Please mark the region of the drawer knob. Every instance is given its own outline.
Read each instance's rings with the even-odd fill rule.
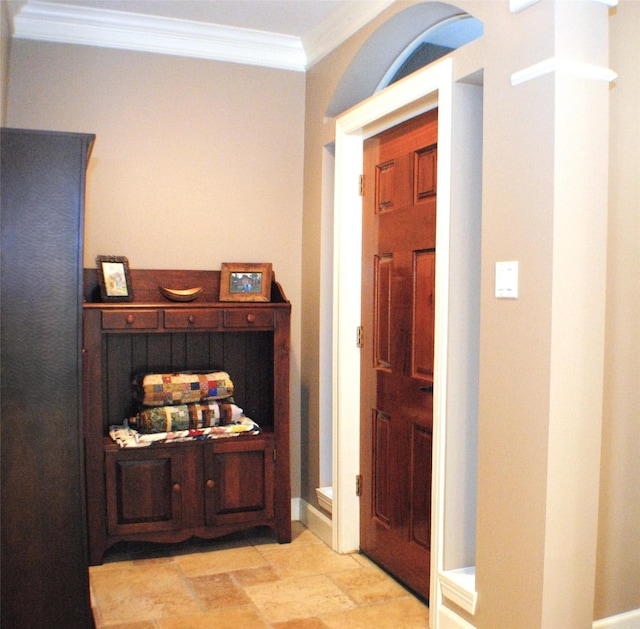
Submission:
[[[134,315],[130,314],[126,317],[126,323],[130,325],[134,323],[135,319]]]
[[[187,319],[190,324],[193,324],[195,321],[195,317],[192,313],[191,315],[189,315]]]
[[[174,483],[173,486],[173,491],[177,493],[181,491],[181,484],[179,483]]]
[[[211,489],[212,488],[213,488],[215,484],[214,481],[215,480],[209,479],[206,482],[206,486]]]
[[[255,315],[251,313],[250,313],[246,315],[247,322],[252,323],[255,321]]]

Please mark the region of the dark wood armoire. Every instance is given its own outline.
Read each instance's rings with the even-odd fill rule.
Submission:
[[[85,628],[94,625],[90,603],[84,483],[82,424],[82,279],[85,173],[94,135],[9,129],[1,129],[1,237],[1,459],[2,485],[1,626],[10,629]]]

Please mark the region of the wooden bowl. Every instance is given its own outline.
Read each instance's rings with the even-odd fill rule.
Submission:
[[[160,286],[160,289],[163,296],[172,301],[187,302],[195,300],[203,291],[203,287],[197,287],[186,289],[173,289]]]

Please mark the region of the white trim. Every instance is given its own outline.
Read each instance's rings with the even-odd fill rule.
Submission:
[[[417,36],[404,49],[396,58],[380,80],[374,92],[378,92],[389,84],[398,71],[411,55],[415,52],[419,45],[423,42],[436,31],[450,24],[461,20],[470,19],[475,19],[469,13],[462,12],[447,17],[436,23],[431,25]]]
[[[454,603],[467,612],[474,616],[477,602],[477,593],[475,589],[475,566],[474,566],[454,570],[442,571],[438,575],[443,596]]]
[[[13,19],[13,35],[17,38],[131,50],[232,62],[302,72],[330,52],[392,4],[394,0],[370,0],[366,2],[346,3],[331,13],[303,37],[187,20],[75,5],[67,5],[36,0],[30,0]]]
[[[329,513],[332,513],[333,507],[333,491],[331,486],[328,487],[316,488],[316,495],[318,500],[318,504]]]
[[[509,0],[509,9],[511,13],[517,13],[539,2],[541,0]]]
[[[599,620],[593,622],[593,629],[638,629],[640,626],[640,608]]]
[[[291,520],[296,521],[300,520],[301,505],[302,499],[300,498],[291,498]]]
[[[356,343],[356,329],[360,321],[361,247],[361,202],[357,182],[362,170],[363,139],[430,109],[438,105],[438,164],[437,233],[436,298],[434,374],[434,404],[432,506],[431,575],[438,575],[442,569],[444,496],[444,476],[448,306],[450,188],[451,182],[453,93],[453,59],[444,58],[381,91],[336,119],[336,146],[334,281],[334,400],[333,548],[339,552],[349,552],[359,547],[359,502],[354,489],[355,475],[359,472],[360,356]],[[437,610],[442,601],[436,578],[431,578],[431,608]],[[432,626],[437,628],[437,611],[432,617]]]
[[[554,57],[553,57],[513,73],[511,77],[511,85],[516,86],[544,75],[551,73],[560,73],[601,81],[611,82],[617,78],[617,74],[613,70],[592,64]]]
[[[317,62],[349,38],[388,7],[393,4],[396,0],[367,0],[366,2],[346,3],[339,4],[338,8],[312,29],[303,35],[302,40],[307,58],[307,68]]]
[[[475,627],[451,610],[441,605],[437,611],[437,626],[441,629],[475,629]]]
[[[300,515],[299,520],[311,531],[330,547],[332,540],[332,520],[326,516],[317,509],[302,499],[299,499],[300,509]]]
[[[306,70],[306,56],[300,38],[292,36],[186,20],[144,15],[120,11],[96,9],[89,7],[54,4],[32,0],[14,17],[14,37],[65,43],[97,46],[226,61],[298,71]]]
[[[539,2],[541,0],[509,0],[509,7],[511,13],[517,13]],[[603,4],[609,7],[614,7],[618,5],[618,0],[591,0],[594,2]]]

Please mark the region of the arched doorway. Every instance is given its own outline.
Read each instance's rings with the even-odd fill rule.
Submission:
[[[439,106],[438,241],[439,260],[436,273],[436,367],[437,381],[434,391],[434,451],[432,575],[444,571],[444,497],[453,490],[445,485],[445,477],[454,479],[455,491],[462,489],[463,500],[469,500],[469,487],[473,487],[473,520],[461,533],[466,551],[453,562],[458,568],[473,563],[475,548],[466,541],[475,536],[475,466],[450,470],[445,459],[449,389],[460,395],[465,380],[477,378],[477,365],[462,358],[462,354],[478,354],[476,348],[448,342],[450,325],[465,328],[465,339],[471,337],[478,326],[479,311],[474,300],[479,299],[479,274],[462,279],[463,288],[456,289],[465,301],[466,319],[449,310],[449,287],[452,279],[451,256],[455,254],[462,265],[469,268],[468,257],[479,256],[479,225],[481,142],[481,99],[457,95],[465,88],[454,81],[453,60],[448,58],[434,63],[379,92],[336,118],[335,169],[334,276],[333,387],[333,547],[342,553],[358,549],[359,537],[358,500],[354,492],[354,480],[359,471],[359,426],[351,419],[359,417],[358,389],[360,360],[359,351],[352,340],[360,319],[359,292],[352,287],[360,285],[360,248],[354,237],[361,229],[359,213],[352,211],[361,204],[355,182],[361,173],[363,139],[436,106]],[[470,145],[475,146],[475,159],[468,165],[473,174],[468,181],[475,203],[462,209],[453,205],[451,192],[454,186],[459,194],[466,184],[461,170],[457,167],[455,179],[452,175],[454,154],[453,126],[454,122],[453,105],[456,97],[458,116],[466,106],[477,133]],[[466,237],[473,245],[451,236],[451,217],[460,212],[475,213],[476,226]],[[477,405],[477,392],[465,390],[469,406]],[[437,579],[432,579],[432,602],[438,601]],[[432,8],[453,7],[439,3],[429,3]],[[449,371],[453,360],[454,366],[453,382]]]

